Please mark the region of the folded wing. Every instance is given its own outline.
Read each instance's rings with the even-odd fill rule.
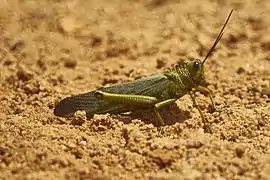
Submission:
[[[60,101],[56,106],[54,110],[54,115],[63,117],[72,116],[77,110],[86,111],[87,115],[90,116],[94,114],[114,113],[118,113],[128,111],[129,109],[128,105],[118,104],[98,99],[94,96],[95,90],[90,92],[66,98]],[[109,87],[104,87],[97,89],[105,92],[109,93],[122,94],[131,94],[144,95],[151,96],[159,98],[162,93],[168,86],[170,82],[164,75],[160,74],[155,75],[139,79],[133,82],[116,85]]]

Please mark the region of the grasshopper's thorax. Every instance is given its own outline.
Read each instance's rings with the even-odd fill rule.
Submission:
[[[201,61],[197,59],[189,62],[185,62],[185,63],[181,65],[177,65],[173,68],[166,72],[164,75],[168,77],[169,80],[173,81],[176,85],[180,94],[184,94],[188,91],[189,91],[193,88],[201,84],[204,80],[204,74],[203,65]]]

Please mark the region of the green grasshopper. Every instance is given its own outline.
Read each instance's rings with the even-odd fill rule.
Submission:
[[[174,102],[186,94],[189,93],[193,101],[194,105],[198,110],[204,123],[208,123],[207,120],[203,114],[193,90],[209,94],[213,110],[216,109],[211,90],[203,86],[202,85],[205,79],[204,72],[204,64],[222,37],[223,31],[229,20],[233,11],[232,9],[225,22],[214,43],[203,61],[197,59],[178,65],[162,74],[157,74],[147,77],[139,79],[133,82],[116,85],[109,87],[102,87],[96,90],[86,93],[66,98],[60,101],[56,106],[53,113],[57,116],[64,117],[72,116],[77,111],[85,111],[87,116],[92,116],[95,114],[102,114],[109,113],[114,114],[131,111],[135,108],[152,108],[156,115],[158,121],[161,126],[163,126],[164,122],[159,112],[159,109]]]

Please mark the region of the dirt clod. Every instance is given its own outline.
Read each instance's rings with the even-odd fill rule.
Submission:
[[[266,95],[266,96],[270,97],[270,87],[267,87],[262,90],[262,95]]]
[[[166,66],[168,59],[164,57],[159,58],[157,59],[157,63],[156,68],[160,69]]]
[[[74,59],[70,59],[68,58],[64,60],[64,66],[68,68],[75,68],[77,65],[77,61]]]
[[[243,157],[244,154],[246,150],[246,147],[242,145],[240,145],[236,147],[235,152],[236,150],[236,154],[239,158]]]

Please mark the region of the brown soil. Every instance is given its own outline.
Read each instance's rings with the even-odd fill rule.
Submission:
[[[128,0],[100,1],[68,0],[27,1],[15,0],[1,0],[0,5],[0,109],[0,179],[269,179],[270,173],[270,48],[270,8],[268,0],[256,1],[233,0],[231,4],[221,0],[184,0],[180,2],[175,0]],[[197,110],[193,108],[191,99],[187,95],[178,100],[176,105],[162,109],[162,115],[167,122],[162,135],[154,124],[153,113],[110,115],[97,115],[85,121],[74,117],[67,119],[54,116],[53,111],[56,102],[65,97],[89,91],[101,86],[128,82],[141,77],[157,73],[161,73],[180,62],[195,58],[203,58],[211,46],[232,7],[235,9],[224,35],[214,54],[208,60],[205,65],[205,73],[209,88],[213,90],[218,112],[210,113],[210,101],[208,97],[198,94],[200,105],[212,125],[210,133],[204,132],[200,116]]]

